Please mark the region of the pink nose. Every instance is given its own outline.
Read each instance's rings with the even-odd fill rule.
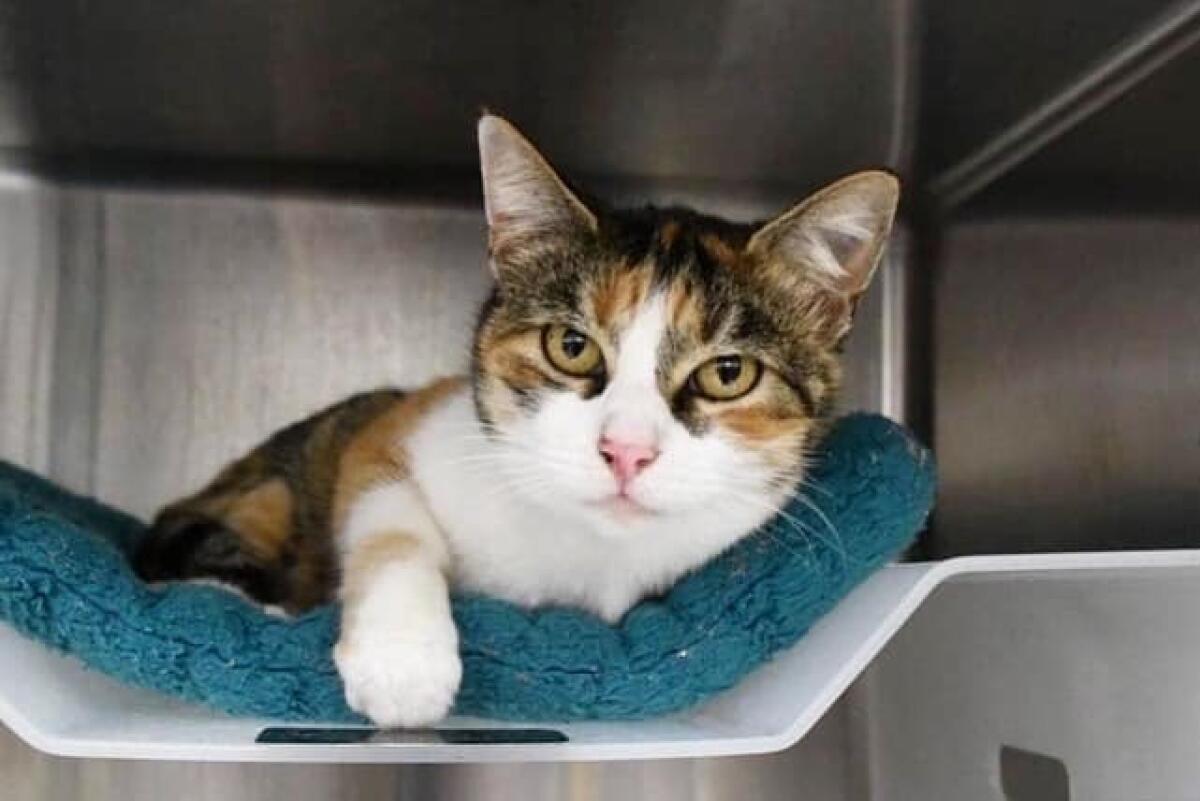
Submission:
[[[659,454],[658,449],[653,446],[640,443],[625,442],[605,437],[600,440],[599,451],[622,488],[632,481],[636,476],[655,461]]]

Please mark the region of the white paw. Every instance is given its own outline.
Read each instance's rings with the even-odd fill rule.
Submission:
[[[344,684],[347,703],[354,710],[365,715],[378,725],[385,727],[415,727],[436,723],[448,714],[460,684],[462,668],[457,649],[457,637],[451,625],[451,636],[417,638],[393,632],[361,633],[352,637],[343,637],[334,650],[334,659]]]

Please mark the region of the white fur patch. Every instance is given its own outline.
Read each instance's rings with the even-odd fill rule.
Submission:
[[[345,640],[339,641],[334,654],[335,662],[344,682],[347,705],[381,726],[411,728],[437,723],[449,713],[461,681],[461,667],[456,641],[429,642],[398,637],[366,639],[355,644]]]
[[[362,494],[353,504],[339,539],[344,559],[353,559],[356,550],[374,545],[380,538],[411,537],[417,541],[416,551],[389,557],[386,548],[379,551],[387,561],[357,568],[361,573],[346,578],[355,585],[346,597],[341,635],[334,657],[345,687],[347,703],[380,725],[412,727],[436,722],[448,713],[461,678],[456,629],[450,614],[448,586],[443,571],[447,556],[445,542],[422,497],[410,481],[383,484]]]
[[[344,683],[348,705],[380,725],[411,727],[435,723],[449,712],[461,679],[457,631],[450,615],[447,583],[440,571],[424,560],[405,560],[379,566],[371,575],[352,609],[345,614],[342,633],[334,652],[335,662]]]
[[[611,378],[602,397],[601,436],[657,444],[673,418],[658,388],[657,373],[658,356],[667,328],[666,302],[662,294],[655,294],[644,303],[621,336],[618,355],[611,369]]]
[[[290,614],[281,607],[271,604],[263,604],[253,598],[239,587],[230,583],[218,579],[208,577],[187,579],[182,583],[213,587],[235,595],[249,603],[259,607],[262,611],[270,616],[285,619],[291,618]],[[156,587],[168,587],[177,582],[154,582],[149,586]]]
[[[444,561],[446,552],[443,537],[424,500],[410,481],[402,481],[383,484],[365,492],[352,503],[338,541],[343,554],[348,554],[354,547],[377,535],[399,531],[417,538],[430,549],[430,555],[438,562]]]

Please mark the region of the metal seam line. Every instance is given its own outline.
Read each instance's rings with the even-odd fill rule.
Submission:
[[[1109,105],[1159,70],[1200,40],[1200,0],[1185,0],[1172,6],[1141,30],[1124,41],[1084,72],[1071,83],[969,155],[931,180],[929,188],[938,210],[945,213],[960,205],[1020,163]]]

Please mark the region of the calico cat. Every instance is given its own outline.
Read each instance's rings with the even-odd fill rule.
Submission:
[[[412,391],[385,389],[354,396],[283,430],[228,467],[199,493],[163,508],[137,557],[138,572],[148,580],[217,579],[294,613],[339,598],[344,606],[335,658],[350,706],[382,725],[420,726],[446,715],[462,673],[449,600],[451,587],[493,595],[522,605],[571,604],[615,622],[639,599],[661,590],[753,530],[785,503],[803,475],[806,455],[830,414],[839,380],[839,351],[887,240],[898,200],[898,182],[886,172],[865,172],[840,180],[765,225],[737,225],[681,208],[616,210],[580,198],[516,129],[500,117],[485,115],[477,126],[494,289],[479,314],[470,376],[444,379]]]

